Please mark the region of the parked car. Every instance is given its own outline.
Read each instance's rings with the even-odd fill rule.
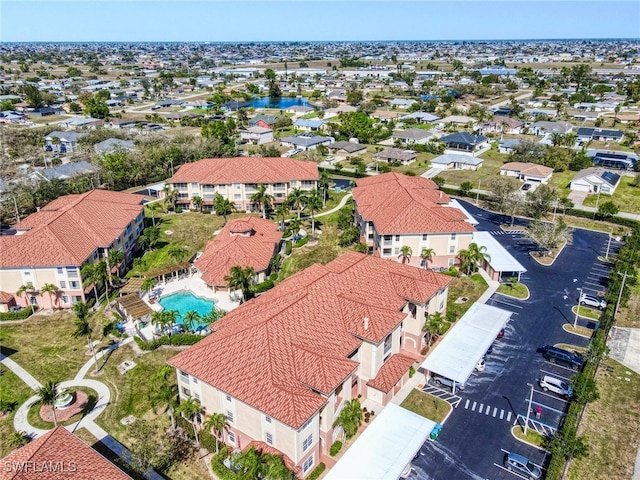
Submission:
[[[551,376],[544,375],[539,381],[539,384],[543,391],[550,391],[559,395],[566,397],[570,397],[573,393],[572,389],[567,382],[561,379]]]
[[[505,333],[505,329],[503,327],[499,332],[497,336],[497,340],[498,339],[504,338],[503,337]]]
[[[489,356],[493,351],[493,344],[491,344],[487,350],[485,354],[485,358],[488,354]]]
[[[431,380],[435,384],[439,386],[447,386],[453,389],[454,383],[456,390],[463,391],[465,388],[465,384],[456,382],[448,378],[438,375],[434,375]]]
[[[21,306],[11,306],[9,309],[10,312],[18,312],[22,310],[24,308]]]
[[[536,480],[541,478],[541,469],[527,458],[521,455],[510,452],[505,455],[503,462],[504,466],[510,471],[516,472],[531,480]]]
[[[580,305],[585,305],[589,307],[596,308],[602,310],[606,309],[607,303],[603,300],[595,296],[583,293],[582,293],[579,299]]]
[[[486,366],[485,358],[484,357],[476,364],[475,369],[476,371],[480,372],[484,371],[484,370]]]
[[[545,345],[540,349],[544,358],[550,362],[561,364],[576,370],[581,368],[583,364],[583,359],[576,354],[563,349],[548,345]]]
[[[529,183],[524,183],[521,188],[523,190],[521,191],[526,191],[530,190],[530,189],[532,185]]]

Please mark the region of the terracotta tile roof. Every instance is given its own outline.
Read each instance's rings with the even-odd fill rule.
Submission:
[[[174,175],[167,182],[172,183],[184,183],[197,182],[201,184],[212,184],[216,185],[238,183],[284,183],[294,180],[317,180],[319,176],[317,164],[311,161],[304,161],[281,157],[270,158],[252,157],[239,157],[235,158],[217,158],[205,159],[195,162],[182,165]]]
[[[280,242],[283,233],[277,230],[277,223],[257,217],[245,217],[237,219],[230,220],[215,238],[208,242],[203,253],[194,264],[202,273],[202,279],[209,285],[226,285],[224,277],[229,275],[231,267],[238,265],[244,267],[250,266],[257,272],[266,270],[275,252],[276,245]],[[250,232],[249,236],[243,236],[244,232]]]
[[[80,265],[98,247],[108,247],[142,211],[142,197],[138,195],[102,190],[93,190],[83,194],[60,197],[18,223],[15,228],[24,234],[0,237],[0,268],[39,266]]]
[[[2,460],[2,467],[0,471],[0,480],[59,480],[63,479],[86,480],[130,480],[131,478],[105,458],[63,427],[59,426],[54,429],[11,453]],[[47,471],[48,466],[52,470],[57,467],[58,471]],[[24,467],[22,472],[17,471],[19,466]]]
[[[545,177],[553,173],[554,169],[550,167],[545,166],[533,163],[525,162],[509,162],[502,165],[501,170],[511,170],[520,172],[522,174]]]
[[[461,210],[445,206],[450,202],[450,198],[438,189],[433,181],[420,177],[409,177],[394,172],[357,180],[357,186],[352,192],[358,211],[366,221],[373,221],[376,231],[380,234],[402,234],[453,233],[472,232],[476,229],[470,224]]]
[[[368,381],[367,385],[385,393],[389,392],[408,371],[411,366],[417,361],[413,358],[402,354],[393,354],[380,369],[376,377]]]
[[[13,295],[12,295],[9,293],[2,291],[0,291],[0,303],[6,304],[7,303],[11,303],[14,299]]]
[[[363,339],[379,342],[406,317],[401,312],[409,299],[423,304],[449,284],[452,278],[433,272],[349,251],[327,265],[316,264],[290,277],[271,290],[234,310],[215,323],[215,332],[200,342],[169,360],[170,364],[257,409],[297,429],[327,402],[326,397],[357,369],[358,363],[348,358],[361,344]]]

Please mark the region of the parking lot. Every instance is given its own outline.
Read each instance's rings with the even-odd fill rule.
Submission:
[[[544,392],[537,381],[546,375],[568,382],[576,372],[570,368],[546,361],[538,350],[542,345],[564,343],[582,347],[587,346],[588,339],[566,332],[562,327],[566,324],[573,324],[575,317],[571,310],[577,303],[581,290],[596,295],[605,291],[610,264],[597,260],[606,254],[608,235],[584,230],[575,230],[572,244],[567,246],[552,266],[541,266],[528,254],[538,248],[520,233],[506,234],[499,229],[500,216],[483,211],[465,203],[464,207],[479,220],[478,230],[489,231],[528,270],[520,280],[529,287],[531,295],[528,300],[520,301],[495,293],[486,303],[513,312],[503,338],[495,341],[492,353],[487,356],[485,370],[472,374],[463,392],[456,392],[457,398],[450,400],[457,404],[436,441],[427,441],[414,464],[415,468],[412,478],[440,480],[471,479],[513,479],[521,476],[502,467],[505,451],[517,453],[544,467],[548,460],[544,451],[518,441],[511,435],[511,429],[518,421],[523,424],[529,410],[530,394],[531,404],[529,427],[546,434],[560,427],[567,404],[566,399],[550,391]],[[614,255],[621,243],[612,241],[609,255]],[[580,318],[579,323],[585,326],[595,321]],[[537,407],[541,409],[540,418],[536,418]],[[443,396],[452,392],[444,387]]]

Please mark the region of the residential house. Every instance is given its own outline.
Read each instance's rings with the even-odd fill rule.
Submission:
[[[292,113],[295,115],[304,115],[310,113],[314,111],[314,108],[312,107],[301,105],[293,105],[285,109],[285,112]]]
[[[273,115],[258,114],[248,121],[248,125],[251,127],[259,126],[257,127],[267,128],[272,130],[280,117]]]
[[[276,223],[257,217],[245,217],[229,220],[227,223],[214,239],[208,242],[202,255],[195,261],[194,265],[202,274],[202,280],[215,290],[228,288],[225,277],[229,276],[231,268],[236,265],[253,268],[255,275],[253,279],[253,283],[260,283],[266,280],[269,273],[270,263],[272,259],[278,252],[282,235]]]
[[[571,181],[570,188],[573,191],[587,192],[592,194],[601,193],[613,195],[621,180],[621,175],[608,171],[601,167],[592,167],[581,170]]]
[[[336,140],[332,137],[321,136],[310,133],[305,133],[284,137],[281,140],[281,144],[288,147],[300,149],[305,151],[315,149],[320,145],[329,145]]]
[[[525,108],[524,114],[534,118],[541,118],[539,117],[546,118],[544,117],[551,119],[557,117],[557,111],[553,109],[535,108]]]
[[[248,143],[256,145],[260,145],[266,143],[274,142],[273,133],[272,129],[256,126],[240,130],[240,138],[242,143]]]
[[[398,112],[383,110],[377,110],[370,114],[370,118],[376,119],[383,123],[387,123],[391,121],[395,121],[402,116],[402,113]]]
[[[282,203],[291,191],[296,188],[308,191],[316,189],[319,176],[317,164],[311,161],[304,161],[281,157],[270,158],[264,157],[237,157],[235,158],[220,158],[206,159],[182,165],[168,182],[174,190],[178,190],[177,204],[186,207],[193,207],[192,200],[195,196],[203,198],[203,210],[211,210],[216,193],[233,202],[238,210],[257,210],[251,199],[260,184],[266,185],[268,194],[272,195],[276,204]]]
[[[595,128],[581,127],[576,131],[577,140],[585,142],[594,141],[611,141],[620,142],[624,136],[624,132],[620,130]]]
[[[533,183],[548,183],[554,170],[552,168],[538,164],[526,162],[509,162],[502,165],[499,175],[515,177],[524,182]]]
[[[635,153],[629,152],[592,149],[587,149],[586,155],[591,158],[592,158],[594,165],[609,168],[635,171],[638,160],[638,157]]]
[[[105,140],[94,145],[94,149],[97,154],[102,155],[109,153],[116,152],[121,152],[133,150],[135,147],[134,142],[130,140],[124,140],[116,138],[110,138]]]
[[[326,122],[321,119],[299,119],[294,122],[295,128],[301,130],[308,132],[317,132],[322,130],[326,123]]]
[[[431,168],[439,168],[445,170],[476,170],[482,166],[484,161],[482,158],[464,154],[446,153],[431,160]]]
[[[358,143],[345,141],[338,141],[328,145],[328,149],[336,155],[336,159],[340,159],[342,160],[352,156],[357,156],[362,154],[366,152],[366,146]]]
[[[473,126],[478,122],[475,118],[467,116],[459,115],[452,115],[440,119],[435,122],[439,125],[445,126],[448,125],[469,126]]]
[[[45,137],[45,145],[44,147],[45,151],[59,153],[70,153],[76,151],[78,144],[78,140],[83,134],[81,133],[73,132],[53,131]]]
[[[563,121],[537,121],[529,126],[529,132],[536,136],[540,136],[549,135],[554,133],[565,134],[573,132],[573,126],[569,122]]]
[[[383,151],[379,152],[374,155],[374,159],[377,161],[381,161],[389,163],[394,164],[398,163],[404,165],[408,165],[416,160],[417,155],[414,151],[410,150],[406,150],[395,148],[385,148]]]
[[[410,107],[417,102],[415,101],[417,100],[409,99],[395,98],[397,99],[392,99],[389,103],[392,108],[405,109],[409,108]]]
[[[118,118],[111,118],[106,126],[116,129],[129,129],[137,127],[139,121],[135,120],[124,119]]]
[[[27,114],[32,117],[42,117],[58,115],[63,115],[66,113],[63,108],[53,107],[42,107],[31,110]]]
[[[17,298],[16,293],[23,284],[31,287],[27,294],[29,304],[50,308],[54,307],[71,308],[76,302],[89,300],[93,285],[84,286],[80,268],[86,264],[94,263],[107,256],[109,249],[120,249],[125,255],[125,262],[130,261],[137,244],[137,240],[143,229],[144,212],[140,195],[96,189],[82,194],[67,195],[56,199],[14,226],[16,234],[0,236],[0,291],[11,293],[19,304],[25,304],[24,298]],[[60,291],[51,298],[40,290],[47,283],[56,285]]]
[[[522,140],[509,138],[510,139],[503,139],[499,140],[498,145],[498,149],[499,153],[508,154],[514,151],[516,147],[522,143]]]
[[[490,146],[487,138],[481,135],[476,135],[465,132],[458,132],[440,137],[440,141],[445,144],[447,149],[453,151],[453,153],[466,152],[472,154],[479,154],[483,150],[485,150]]]
[[[55,167],[47,168],[36,168],[33,173],[30,174],[29,178],[32,182],[49,181],[55,179],[62,180],[66,180],[77,176],[95,173],[98,170],[92,164],[84,160],[75,162],[71,162],[59,165]]]
[[[400,121],[414,120],[417,123],[432,123],[440,119],[440,116],[427,112],[413,112],[399,118]]]
[[[60,425],[12,452],[2,459],[3,468],[1,476],[2,480],[50,480],[66,478],[72,478],[76,480],[131,480],[130,476],[126,474],[97,451]]]
[[[472,240],[472,235],[475,229],[469,222],[464,212],[451,205],[451,199],[439,189],[432,180],[421,177],[409,177],[394,172],[372,177],[357,179],[357,186],[352,190],[355,203],[355,223],[361,234],[362,241],[367,244],[374,254],[383,258],[398,261],[404,260],[411,265],[430,267],[447,268],[455,264],[458,252],[468,247]],[[428,262],[420,256],[422,249],[433,249],[433,256]],[[413,252],[409,259],[403,259],[401,255],[402,246],[409,246]]]
[[[23,113],[9,110],[10,111],[4,111],[0,112],[0,123],[14,123],[18,124],[26,122],[26,117]]]
[[[426,144],[433,135],[433,133],[421,128],[410,128],[405,130],[398,130],[394,131],[392,135],[392,139],[394,142],[398,141],[402,144],[408,145],[415,144]]]
[[[221,412],[228,418],[223,440],[233,448],[267,447],[280,453],[298,478],[306,478],[319,463],[328,461],[331,444],[343,437],[342,428],[334,424],[346,402],[361,396],[361,402],[370,399],[382,408],[409,379],[409,369],[416,361],[425,342],[422,326],[427,315],[444,311],[451,278],[437,273],[349,251],[326,265],[316,264],[288,278],[272,289],[235,309],[216,322],[215,331],[203,340],[167,361],[176,369],[180,397],[198,399],[205,414]]]
[[[74,130],[86,128],[87,129],[94,129],[104,124],[104,120],[88,117],[90,118],[85,117],[75,116],[74,117],[64,120],[57,124],[63,127]]]
[[[483,123],[479,128],[482,134],[492,133],[507,134],[520,134],[524,123],[516,119],[506,116],[496,116],[491,119]]]
[[[325,112],[324,119],[329,119],[337,116],[341,113],[346,113],[357,112],[357,108],[350,105],[339,105],[338,107],[326,109]]]

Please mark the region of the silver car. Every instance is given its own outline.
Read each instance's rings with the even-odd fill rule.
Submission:
[[[589,307],[596,308],[602,310],[606,309],[607,303],[603,300],[598,297],[591,295],[582,293],[579,300],[580,305],[584,305]]]
[[[516,472],[528,479],[532,480],[536,480],[540,479],[542,473],[540,468],[525,457],[521,455],[513,453],[506,453],[504,459],[503,464],[508,470]]]

